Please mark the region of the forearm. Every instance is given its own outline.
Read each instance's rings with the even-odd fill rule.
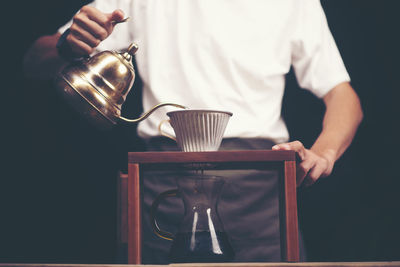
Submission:
[[[323,121],[323,128],[321,133],[312,147],[311,150],[317,154],[324,157],[333,162],[337,160],[341,156],[351,143],[358,127],[363,117],[363,113],[361,107],[359,99],[349,83],[345,82],[340,84],[333,89],[323,98],[326,106],[326,110]]]
[[[25,76],[32,78],[39,79],[52,79],[56,74],[62,67],[67,62],[59,57],[56,47],[56,43],[60,35],[61,34],[57,33],[50,36],[43,36],[36,40],[29,49],[25,55],[24,60],[24,70]]]

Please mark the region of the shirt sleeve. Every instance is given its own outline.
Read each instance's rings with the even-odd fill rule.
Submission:
[[[321,98],[333,88],[341,82],[351,81],[328,25],[327,20],[319,0],[306,0],[304,1],[299,1],[299,18],[296,25],[297,28],[292,43],[292,63],[298,83],[301,87],[310,91],[318,97]]]

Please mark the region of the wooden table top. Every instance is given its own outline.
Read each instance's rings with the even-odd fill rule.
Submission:
[[[161,265],[140,265],[118,264],[120,265],[112,264],[29,264],[7,263],[0,263],[0,267],[132,267],[136,266],[149,267],[161,266],[184,267],[192,267],[196,266],[203,267],[297,267],[326,267],[330,266],[335,267],[368,267],[383,266],[381,267],[390,266],[400,266],[400,261],[389,261],[383,262],[309,262],[287,263],[280,262],[278,263],[202,263],[204,264],[196,263],[179,264]]]

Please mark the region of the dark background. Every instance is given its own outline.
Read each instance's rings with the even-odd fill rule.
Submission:
[[[54,33],[86,1],[21,1],[3,6],[2,25],[2,61],[1,106],[2,110],[0,188],[0,262],[60,262],[114,263],[115,254],[115,172],[126,167],[126,151],[141,150],[141,144],[135,137],[135,127],[119,126],[109,133],[100,133],[78,117],[57,97],[49,81],[34,81],[23,78],[22,67],[23,55],[34,40],[42,35]],[[399,142],[399,107],[397,103],[399,87],[397,83],[399,55],[399,0],[322,0],[329,24],[352,80],[352,84],[362,101],[365,117],[352,145],[337,163],[331,176],[321,180],[311,188],[299,190],[299,215],[310,261],[361,261],[400,260],[399,175],[397,171]],[[292,73],[287,76],[287,89],[285,93],[283,114],[288,124],[292,140],[300,139],[309,147],[319,132],[324,108],[321,102],[305,91],[299,89]],[[122,113],[132,117],[140,113],[140,80],[136,81]]]

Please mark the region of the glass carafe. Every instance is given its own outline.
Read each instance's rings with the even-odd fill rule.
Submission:
[[[233,260],[234,256],[234,252],[229,240],[228,236],[224,230],[222,223],[217,210],[218,201],[224,182],[223,177],[213,176],[199,175],[197,176],[188,176],[177,178],[178,189],[171,190],[161,193],[153,203],[151,210],[151,219],[155,233],[162,238],[173,241],[169,255],[170,261],[179,263],[188,262],[228,262]],[[155,218],[159,203],[166,197],[179,196],[183,199],[185,212],[178,231],[175,235],[160,229]]]

